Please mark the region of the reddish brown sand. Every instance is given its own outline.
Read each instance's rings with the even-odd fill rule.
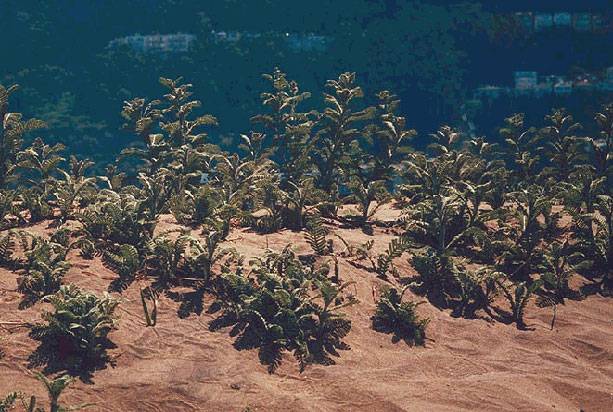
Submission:
[[[257,350],[236,351],[227,330],[210,332],[207,325],[215,316],[205,313],[213,298],[205,296],[205,312],[181,320],[177,315],[178,303],[166,297],[161,298],[157,327],[145,328],[138,287],[134,284],[120,296],[120,327],[109,335],[117,347],[109,352],[115,363],[95,372],[91,383],[75,382],[61,398],[67,406],[92,401],[91,411],[242,411],[248,408],[253,411],[453,411],[463,410],[504,411],[613,411],[613,301],[596,295],[558,307],[555,329],[550,331],[552,308],[538,308],[532,303],[527,310],[526,321],[531,330],[519,331],[513,326],[483,318],[470,320],[457,318],[428,304],[419,306],[420,315],[431,318],[426,347],[411,348],[403,343],[392,343],[391,336],[372,331],[370,319],[374,311],[373,290],[382,284],[373,274],[353,266],[341,258],[341,278],[356,282],[356,290],[360,303],[348,309],[353,328],[346,340],[352,350],[341,352],[335,366],[312,365],[300,374],[295,360],[288,354],[278,371],[272,375],[258,362]],[[16,275],[2,269],[0,273],[0,346],[6,353],[0,361],[0,395],[15,390],[36,394],[46,401],[46,393],[27,368],[29,355],[38,343],[30,339],[26,328],[15,328],[13,322],[35,322],[46,305],[39,303],[25,311],[17,309],[22,296],[16,292]],[[265,236],[235,229],[226,243],[248,256],[260,255],[267,246],[278,250],[290,242],[299,253],[311,253],[301,234],[287,231]],[[104,267],[99,260],[87,261],[75,257],[66,281],[97,292],[105,291],[116,275]],[[374,238],[376,250],[383,250],[393,235],[378,227],[372,238],[356,230],[338,229],[343,237],[354,244]],[[412,271],[405,256],[396,263],[404,276]],[[394,212],[383,210],[379,218],[394,218]],[[44,224],[29,229],[39,233],[46,232]],[[171,226],[171,217],[165,217],[161,228]],[[338,240],[334,246],[339,252],[343,247]],[[500,309],[508,309],[501,300]]]

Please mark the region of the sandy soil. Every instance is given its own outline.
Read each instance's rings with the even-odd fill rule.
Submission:
[[[558,307],[555,328],[550,330],[552,310],[531,304],[525,316],[530,331],[519,331],[515,327],[483,317],[469,320],[454,317],[427,304],[419,306],[420,314],[431,319],[428,329],[428,341],[425,347],[411,348],[403,343],[392,343],[391,336],[372,331],[370,319],[375,309],[373,293],[383,282],[370,273],[340,259],[342,279],[356,281],[355,291],[361,303],[348,309],[353,328],[346,340],[352,350],[343,351],[334,366],[310,366],[301,374],[294,359],[289,354],[273,376],[260,364],[255,350],[236,351],[227,330],[210,332],[207,325],[216,316],[205,313],[213,298],[204,296],[204,310],[184,318],[178,317],[180,303],[166,296],[161,297],[156,328],[145,328],[138,288],[135,284],[118,296],[121,300],[119,329],[109,335],[117,347],[109,351],[114,362],[95,372],[90,382],[76,381],[63,395],[63,403],[69,405],[93,401],[92,411],[454,411],[462,410],[505,411],[613,411],[613,301],[596,295]],[[28,369],[28,356],[39,344],[28,337],[28,329],[11,322],[36,322],[46,306],[41,303],[24,310],[17,309],[22,296],[15,291],[17,275],[0,269],[0,346],[6,354],[0,361],[0,395],[16,389],[45,398],[46,394]],[[300,253],[311,253],[302,234],[286,231],[266,236],[235,229],[226,243],[248,256],[260,255],[265,248],[280,249],[289,243]],[[105,291],[116,275],[104,267],[98,259],[87,261],[75,257],[66,281],[97,292]],[[375,228],[374,238],[356,230],[337,229],[348,242],[357,243],[373,238],[376,250],[384,250],[393,235],[383,228]],[[404,276],[412,272],[405,254],[396,264]],[[386,220],[394,218],[394,210],[381,211]],[[164,217],[161,229],[172,226],[171,217]],[[47,232],[43,224],[31,229],[39,233]],[[343,245],[337,241],[334,248],[342,251]],[[190,292],[184,288],[175,292]],[[508,310],[501,301],[501,309]]]

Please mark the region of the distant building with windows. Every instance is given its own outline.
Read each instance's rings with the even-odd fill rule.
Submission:
[[[297,33],[286,33],[286,43],[288,44],[289,48],[295,51],[319,51],[321,52],[326,50],[331,39],[327,36],[310,33],[303,34]]]
[[[312,33],[280,33],[276,32],[266,33],[255,33],[243,31],[212,31],[211,34],[215,43],[236,43],[242,40],[252,40],[264,37],[266,38],[280,40],[284,42],[290,50],[297,51],[317,51],[321,52],[326,51],[331,40],[331,37]]]
[[[174,34],[163,34],[145,35],[137,34],[116,39],[109,43],[109,48],[117,48],[126,46],[137,52],[146,53],[170,53],[185,52],[189,51],[196,38],[195,35],[180,33]]]
[[[520,71],[514,73],[515,85],[515,89],[518,91],[527,91],[535,89],[537,85],[538,80],[538,76],[537,72],[533,71]]]
[[[560,96],[572,94],[576,92],[591,92],[596,91],[613,92],[613,67],[609,67],[604,73],[593,74],[582,74],[572,78],[565,76],[548,74],[540,75],[535,71],[518,71],[514,72],[514,87],[510,88],[501,86],[491,85],[480,86],[473,91],[473,99],[485,99],[494,100],[504,96],[524,96],[528,95],[537,97],[541,97],[549,95],[556,95]]]
[[[537,32],[557,28],[562,28],[573,29],[580,32],[593,31],[604,31],[611,30],[611,13],[606,14],[601,12],[568,12],[564,11],[548,12],[539,12],[523,11],[515,13],[515,17],[523,29],[529,32]]]
[[[504,87],[489,85],[485,85],[487,86],[482,86],[476,89],[475,94],[475,98],[481,98],[496,99],[508,94],[509,94],[509,89]]]

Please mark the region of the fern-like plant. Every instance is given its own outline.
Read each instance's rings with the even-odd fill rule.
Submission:
[[[403,301],[403,296],[409,287],[404,287],[401,292],[392,287],[386,287],[381,291],[381,295],[377,302],[377,308],[375,313],[372,317],[372,325],[374,330],[384,333],[393,333],[393,341],[396,342],[402,340],[411,346],[416,345],[424,345],[426,338],[426,328],[429,322],[428,318],[420,318],[416,311],[417,306],[421,303],[416,303],[409,301]]]
[[[61,412],[71,410],[81,409],[84,406],[73,408],[65,408],[60,405],[59,398],[64,390],[75,380],[70,375],[63,375],[55,379],[49,379],[40,373],[36,373],[36,378],[44,384],[48,394],[50,406],[50,412]],[[34,398],[33,396],[28,409],[33,411],[34,407]]]
[[[116,281],[114,286],[118,286],[119,289],[123,289],[133,281],[136,276],[144,267],[144,262],[135,246],[125,244],[104,251],[103,258],[104,264],[119,275],[119,279]]]
[[[232,258],[238,259],[238,254],[233,248],[219,248],[223,239],[222,232],[213,231],[206,231],[202,234],[203,238],[202,240],[192,238],[189,240],[188,253],[185,259],[185,270],[190,273],[204,280],[205,284],[209,284],[213,275],[213,265],[224,260],[227,261]]]
[[[79,410],[92,405],[86,404],[76,406],[66,407],[61,406],[59,402],[59,398],[64,391],[75,379],[68,375],[62,375],[54,379],[50,379],[41,373],[35,371],[35,377],[44,385],[48,395],[49,401],[49,412],[65,412]],[[43,408],[37,406],[38,401],[36,396],[32,396],[27,399],[23,393],[17,392],[11,392],[4,400],[0,400],[0,412],[8,412],[15,404],[17,400],[21,400],[22,408],[27,412],[45,412]]]
[[[24,120],[22,113],[9,113],[9,99],[12,94],[18,90],[19,85],[13,85],[7,88],[0,84],[0,189],[6,189],[8,184],[17,180],[17,159],[22,148],[24,135],[32,131],[45,127],[45,123],[39,120],[35,119]]]
[[[225,320],[235,325],[232,333],[238,336],[235,345],[239,348],[259,348],[260,361],[269,366],[269,371],[273,372],[279,366],[283,350],[292,351],[303,369],[308,363],[315,362],[327,364],[333,363],[329,355],[337,355],[336,350],[347,348],[341,341],[350,329],[350,322],[342,317],[340,310],[355,300],[344,293],[347,285],[335,285],[327,277],[329,268],[323,267],[317,269],[303,265],[297,258],[290,248],[286,247],[281,253],[268,252],[265,256],[252,262],[252,272],[256,278],[251,282],[243,276],[226,273],[220,279],[221,291],[230,303],[221,304],[225,307]],[[309,297],[311,291],[314,298]]]
[[[581,252],[573,251],[573,247],[569,244],[568,239],[562,243],[554,241],[547,247],[543,256],[543,263],[541,269],[541,277],[544,287],[552,292],[554,301],[558,303],[564,303],[564,299],[568,297],[571,293],[569,282],[573,272],[573,267],[576,262],[584,261],[585,257]]]
[[[32,303],[47,295],[55,293],[60,287],[63,278],[71,266],[70,263],[65,260],[68,249],[62,245],[40,237],[23,232],[20,235],[22,246],[25,252],[25,262],[23,262],[23,273],[19,281],[19,290],[27,296],[25,303]]]
[[[13,265],[14,261],[14,256],[17,234],[13,231],[9,231],[5,233],[0,235],[0,266],[5,267],[9,267]]]
[[[19,399],[20,395],[18,392],[11,392],[2,399],[0,399],[0,412],[9,412],[10,408],[11,410],[15,404],[15,402]]]
[[[404,252],[408,250],[410,243],[407,237],[399,237],[391,240],[385,252],[375,255],[372,251],[374,244],[374,240],[370,240],[356,247],[346,244],[347,250],[351,255],[355,254],[357,260],[366,260],[370,265],[370,270],[375,273],[382,279],[387,279],[388,273],[396,276],[397,272],[393,264],[394,259],[401,257]],[[342,238],[340,239],[346,243]]]
[[[351,321],[340,311],[344,308],[356,304],[357,300],[354,296],[345,294],[345,290],[354,284],[350,282],[336,284],[327,279],[315,280],[315,285],[319,296],[313,308],[314,313],[311,318],[304,318],[300,325],[307,337],[306,346],[298,348],[297,353],[299,358],[303,364],[313,362],[328,365],[336,364],[331,356],[339,356],[337,350],[348,350],[349,346],[342,341],[351,330]],[[309,351],[304,353],[305,347]]]
[[[118,301],[105,293],[102,297],[83,291],[74,285],[65,285],[56,293],[45,298],[53,307],[53,311],[46,312],[42,315],[44,322],[34,326],[32,330],[32,336],[41,341],[46,348],[45,352],[50,354],[51,359],[61,361],[68,369],[77,371],[81,368],[89,368],[106,359],[106,350],[108,346],[108,334],[115,328],[117,323],[114,313],[118,305]]]
[[[525,329],[526,327],[524,320],[524,316],[525,308],[535,292],[543,286],[543,281],[540,279],[529,284],[527,282],[509,283],[499,279],[497,283],[511,307],[512,313],[512,320],[515,322],[518,329]]]
[[[157,324],[158,302],[158,296],[157,292],[149,286],[140,290],[141,301],[143,308],[145,318],[146,326],[149,327],[153,327]],[[150,301],[152,306],[150,312],[148,303],[146,302]]]
[[[323,256],[329,254],[331,251],[331,242],[327,238],[328,231],[319,215],[315,215],[308,220],[307,225],[307,231],[305,235],[307,243],[311,246],[312,250],[318,255]]]
[[[384,181],[366,181],[355,176],[353,176],[349,182],[348,187],[352,194],[347,200],[353,202],[357,203],[359,214],[359,225],[366,225],[368,221],[376,212],[381,206],[390,200],[390,196],[385,187]]]

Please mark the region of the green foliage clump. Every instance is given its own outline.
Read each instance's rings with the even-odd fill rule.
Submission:
[[[129,244],[124,244],[113,250],[109,249],[104,252],[103,259],[104,263],[119,275],[119,286],[124,286],[130,283],[143,268],[144,264],[143,260],[140,255],[138,250],[133,246]]]
[[[524,329],[526,326],[524,322],[524,312],[527,305],[535,292],[542,286],[543,282],[542,280],[537,280],[530,284],[523,282],[505,284],[502,280],[498,280],[498,284],[511,307],[512,313],[512,320],[515,322],[518,329]]]
[[[283,350],[292,351],[301,364],[301,368],[312,362],[327,364],[335,363],[330,356],[338,356],[338,349],[349,348],[342,340],[350,330],[351,322],[344,317],[340,310],[356,302],[354,297],[346,296],[344,292],[350,284],[335,285],[327,277],[327,268],[317,269],[306,267],[299,261],[291,250],[287,248],[279,254],[269,252],[266,257],[254,261],[255,280],[248,280],[240,276],[225,276],[224,295],[230,297],[231,304],[225,306],[225,315],[234,325],[231,334],[238,337],[234,345],[238,348],[247,348],[258,347],[261,362],[269,365],[269,371],[273,372],[279,365]]]
[[[26,295],[26,303],[32,303],[48,295],[53,294],[59,290],[64,276],[71,267],[70,263],[66,260],[66,255],[68,251],[67,247],[63,245],[41,237],[22,232],[20,235],[22,247],[25,255],[25,260],[22,264],[22,269],[23,273],[19,281],[19,290]]]
[[[426,328],[430,320],[420,318],[416,312],[416,307],[420,304],[408,301],[403,302],[403,297],[408,287],[403,288],[402,292],[398,292],[397,288],[387,287],[381,291],[381,295],[377,302],[377,308],[375,313],[372,318],[373,329],[379,332],[394,334],[393,341],[396,342],[402,340],[411,345],[424,345],[426,338]]]
[[[306,240],[316,254],[322,256],[331,253],[331,241],[327,240],[328,230],[323,224],[323,222],[320,216],[315,216],[308,220],[307,227]]]
[[[386,251],[375,256],[371,252],[374,245],[374,241],[370,240],[359,246],[355,249],[356,258],[359,260],[367,260],[370,264],[370,269],[382,279],[387,279],[388,272],[395,276],[398,274],[393,263],[395,259],[401,257],[409,247],[410,243],[407,237],[400,237],[392,240],[388,245]]]
[[[91,405],[87,404],[65,408],[59,404],[59,399],[64,390],[75,380],[68,375],[62,375],[54,379],[50,379],[37,371],[34,376],[45,386],[49,399],[49,412],[64,412],[82,409]],[[37,406],[38,401],[35,395],[28,398],[21,392],[12,392],[0,401],[0,412],[7,412],[13,408],[17,400],[20,400],[24,411],[29,412],[44,412],[43,408]]]
[[[51,355],[49,362],[54,361],[60,362],[72,371],[78,371],[82,368],[92,367],[107,359],[106,350],[109,346],[108,334],[118,326],[114,313],[118,305],[118,301],[107,294],[101,297],[84,291],[73,285],[65,285],[56,294],[48,296],[46,300],[53,306],[53,311],[43,313],[43,323],[36,325],[32,328],[32,336],[41,341],[45,348],[44,352]]]

